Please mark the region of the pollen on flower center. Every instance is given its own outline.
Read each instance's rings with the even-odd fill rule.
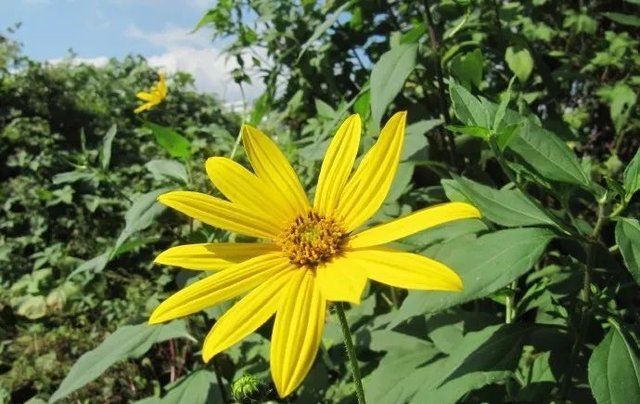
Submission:
[[[329,260],[334,256],[341,252],[347,238],[347,234],[340,222],[332,218],[321,215],[314,211],[309,211],[307,214],[299,216],[288,226],[281,232],[276,241],[284,253],[289,259],[292,264],[299,266],[315,267],[320,264]]]

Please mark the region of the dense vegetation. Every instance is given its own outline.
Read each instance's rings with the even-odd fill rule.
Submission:
[[[187,242],[226,241],[235,237],[165,210],[154,198],[169,189],[212,190],[202,168],[205,157],[223,154],[247,162],[235,139],[243,119],[273,135],[293,163],[307,189],[312,189],[328,141],[341,121],[352,112],[360,113],[365,124],[364,149],[371,145],[387,116],[406,109],[410,118],[402,164],[383,209],[373,224],[443,201],[467,201],[477,206],[485,218],[451,223],[405,239],[394,246],[444,261],[462,276],[466,288],[460,293],[403,291],[372,284],[360,304],[347,310],[369,403],[436,402],[573,402],[628,403],[640,400],[640,232],[638,195],[640,187],[640,118],[636,101],[640,82],[638,0],[581,2],[479,0],[318,2],[219,1],[196,26],[231,41],[226,51],[241,64],[233,74],[239,84],[263,79],[268,88],[246,117],[225,113],[214,99],[191,91],[189,76],[181,73],[170,78],[168,101],[141,117],[133,115],[135,91],[149,87],[157,76],[142,59],[131,57],[100,68],[63,63],[55,66],[26,59],[9,36],[0,37],[0,162],[1,166],[0,301],[0,397],[5,401],[58,398],[76,401],[220,402],[277,400],[268,373],[269,324],[207,365],[198,355],[204,335],[228,305],[161,326],[146,326],[149,312],[166,296],[202,274],[151,264],[156,253],[169,246]],[[320,355],[302,387],[284,402],[356,402],[338,322],[329,315]]]

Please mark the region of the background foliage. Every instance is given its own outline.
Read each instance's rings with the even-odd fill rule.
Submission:
[[[151,265],[154,254],[168,246],[189,241],[226,241],[232,235],[187,221],[154,203],[156,195],[172,188],[212,191],[201,170],[205,156],[233,154],[244,163],[241,149],[234,153],[235,136],[243,118],[275,136],[311,189],[326,145],[339,122],[354,110],[366,121],[364,147],[368,149],[385,118],[398,109],[410,111],[403,162],[384,208],[371,224],[446,200],[468,200],[482,210],[485,219],[456,222],[404,239],[396,246],[442,260],[462,275],[466,287],[462,293],[400,291],[371,285],[362,304],[348,310],[369,402],[576,402],[627,403],[640,400],[639,326],[640,234],[637,193],[640,186],[638,91],[640,84],[638,1],[479,1],[387,2],[354,0],[346,2],[240,1],[220,0],[196,26],[230,42],[226,52],[242,66],[233,75],[239,84],[263,79],[268,88],[246,118],[224,113],[214,99],[188,91],[190,79],[182,73],[171,78],[169,100],[140,121],[133,114],[133,89],[148,88],[155,76],[141,59],[131,58],[99,68],[66,64],[51,66],[24,59],[13,41],[2,36],[0,56],[0,160],[3,174],[0,258],[2,265],[0,394],[6,402],[39,399],[164,402],[246,402],[276,399],[268,374],[268,326],[205,366],[198,354],[201,339],[225,307],[153,328],[144,323],[156,303],[193,278],[194,274]],[[337,321],[330,315],[317,363],[292,402],[355,402]]]

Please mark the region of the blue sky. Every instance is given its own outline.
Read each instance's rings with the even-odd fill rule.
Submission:
[[[34,59],[54,61],[69,55],[68,49],[73,49],[79,60],[99,65],[111,57],[120,58],[128,54],[143,54],[151,64],[170,73],[176,70],[188,71],[194,75],[198,90],[215,93],[225,101],[234,102],[240,99],[239,89],[231,80],[228,72],[234,67],[233,62],[226,63],[224,57],[220,55],[221,44],[215,44],[210,41],[211,33],[204,29],[195,34],[189,33],[205,12],[214,2],[210,0],[0,0],[0,30],[19,22],[23,24],[13,37],[22,43],[24,54]],[[253,98],[261,92],[258,87],[247,89],[248,98]]]

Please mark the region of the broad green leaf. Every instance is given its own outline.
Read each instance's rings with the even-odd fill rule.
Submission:
[[[518,132],[522,125],[521,123],[515,123],[517,124],[512,124],[500,129],[495,135],[497,144],[500,150],[504,150],[508,146],[518,133]]]
[[[429,342],[397,332],[383,330],[373,332],[371,336],[371,349],[388,351],[375,370],[363,380],[365,395],[369,402],[381,404],[393,404],[401,402],[408,402],[416,392],[430,372],[430,368],[420,366],[436,357],[438,350]]]
[[[383,54],[378,62],[373,67],[370,80],[371,86],[371,108],[372,118],[375,125],[379,125],[383,115],[387,107],[395,98],[402,89],[407,78],[414,68],[416,64],[416,60],[418,44],[402,44],[395,47]]]
[[[538,260],[548,244],[555,236],[552,231],[540,228],[518,228],[503,230],[484,235],[478,238],[471,236],[464,236],[440,245],[435,254],[431,257],[446,264],[462,277],[464,288],[462,292],[411,291],[402,304],[390,327],[394,326],[409,318],[420,314],[437,312],[456,305],[487,296],[504,287],[528,271]]]
[[[252,113],[251,112],[250,124],[256,126],[260,124],[263,118],[268,111],[270,99],[269,93],[266,90],[255,102]]]
[[[16,313],[21,316],[25,317],[31,320],[35,320],[44,317],[47,313],[47,304],[44,296],[24,296],[20,301],[17,306]]]
[[[625,263],[629,271],[637,283],[640,285],[640,223],[635,219],[622,217],[618,221],[615,228],[615,234],[616,242],[619,247]]]
[[[459,54],[451,60],[451,69],[456,78],[467,87],[473,86],[477,87],[481,84],[483,77],[483,56],[481,50],[478,48],[471,52],[463,54]]]
[[[490,130],[484,127],[476,126],[466,126],[450,125],[446,125],[447,129],[453,132],[459,133],[483,139],[483,140],[487,140],[490,138],[491,134]]]
[[[485,128],[491,128],[491,121],[489,116],[489,112],[482,103],[481,100],[474,96],[465,88],[453,80],[450,79],[449,92],[455,115],[467,126],[473,126]]]
[[[640,189],[640,149],[638,149],[634,157],[626,168],[623,175],[623,184],[625,192],[625,199],[627,202],[630,201],[635,192]]]
[[[533,69],[534,61],[528,49],[521,47],[511,47],[511,46],[506,49],[505,55],[505,59],[509,68],[518,78],[523,84],[528,79]]]
[[[95,173],[91,172],[73,171],[68,172],[60,173],[53,176],[53,184],[73,183],[80,181],[89,181],[95,177]]]
[[[603,101],[608,102],[610,107],[610,114],[617,134],[621,133],[627,124],[634,105],[637,103],[637,96],[636,91],[623,81],[619,81],[613,85],[606,85],[597,90],[597,94]]]
[[[370,90],[364,91],[366,92],[361,92],[356,98],[356,100],[353,105],[353,112],[359,114],[362,119],[365,123],[370,112]]]
[[[172,157],[181,158],[186,158],[191,156],[191,144],[186,138],[179,134],[172,128],[163,126],[150,122],[145,122],[145,127],[151,129],[159,145],[165,149]]]
[[[215,374],[209,370],[200,369],[190,374],[175,385],[162,399],[158,400],[158,404],[204,404],[214,402],[209,400],[220,397],[213,396],[213,387],[216,381]]]
[[[325,102],[320,99],[316,99],[315,104],[318,115],[328,119],[332,119],[336,117],[337,112],[329,105]]]
[[[101,165],[103,170],[107,169],[109,165],[111,157],[112,145],[113,140],[117,132],[117,125],[113,124],[109,129],[104,137],[101,158]]]
[[[442,121],[438,119],[426,120],[419,121],[408,126],[405,131],[405,141],[401,157],[401,161],[412,160],[426,160],[428,157],[426,150],[428,149],[428,143],[426,135],[427,132],[442,123]]]
[[[588,377],[592,392],[598,404],[624,404],[640,402],[640,361],[636,353],[637,345],[623,334],[623,330],[616,324],[611,329],[604,339],[593,351],[588,364]]]
[[[511,98],[511,88],[515,80],[516,76],[513,76],[510,80],[506,91],[497,109],[494,119],[492,127],[492,132],[497,133],[503,120],[505,116],[506,111]]]
[[[396,201],[404,192],[410,185],[414,170],[415,164],[410,162],[403,162],[399,164],[397,172],[391,187],[387,195],[385,202],[387,203]]]
[[[142,195],[135,199],[132,205],[125,214],[125,227],[120,234],[113,248],[115,252],[129,237],[135,233],[145,229],[151,225],[154,221],[166,208],[157,201],[157,197],[173,188],[162,188]]]
[[[447,356],[436,356],[438,352],[432,343],[392,331],[373,331],[371,338],[371,348],[375,350],[382,349],[388,352],[375,370],[364,379],[365,393],[369,401],[376,403],[389,404],[401,402],[422,403],[427,402],[442,403],[453,403],[468,392],[494,382],[502,381],[510,375],[517,365],[526,332],[526,328],[500,325],[487,327],[477,332],[466,332],[460,345]]]
[[[347,1],[335,10],[332,14],[328,15],[327,19],[321,24],[316,27],[313,33],[301,47],[298,56],[298,61],[306,51],[312,46],[314,42],[334,24],[345,10],[346,10],[352,5],[353,1]]]
[[[155,159],[146,163],[145,166],[154,177],[159,180],[168,179],[186,184],[189,182],[188,174],[184,165],[178,161],[166,159]]]
[[[409,403],[417,404],[429,402],[438,403],[455,403],[467,393],[492,383],[500,382],[508,378],[517,367],[525,337],[529,330],[526,326],[514,325],[499,325],[486,327],[478,332],[470,332],[465,335],[463,341],[440,366],[431,366],[432,374],[422,382],[419,390]]]
[[[467,200],[480,209],[484,217],[500,225],[508,227],[513,227],[535,225],[554,225],[553,220],[544,212],[537,207],[517,189],[509,190],[498,190],[463,177],[458,177],[454,180],[442,180],[443,186],[447,187],[457,187],[460,192],[465,195]]]
[[[204,26],[208,24],[212,24],[215,23],[216,19],[217,19],[218,15],[215,11],[216,10],[209,10],[208,12],[204,14],[202,18],[199,21],[191,33],[192,34],[194,33]]]
[[[590,179],[584,171],[576,156],[563,141],[551,132],[527,120],[508,146],[537,171],[549,180],[578,185],[587,188],[590,183]]]
[[[604,12],[603,15],[607,18],[613,21],[623,25],[635,27],[640,27],[640,17],[633,15],[614,12]]]
[[[185,338],[194,339],[188,334],[183,320],[179,320],[163,325],[151,326],[145,323],[120,327],[114,333],[110,335],[96,348],[82,355],[73,366],[59,387],[50,398],[50,402],[54,402],[63,398],[100,376],[104,371],[117,362],[129,358],[137,358],[145,354],[153,344],[175,338]]]

